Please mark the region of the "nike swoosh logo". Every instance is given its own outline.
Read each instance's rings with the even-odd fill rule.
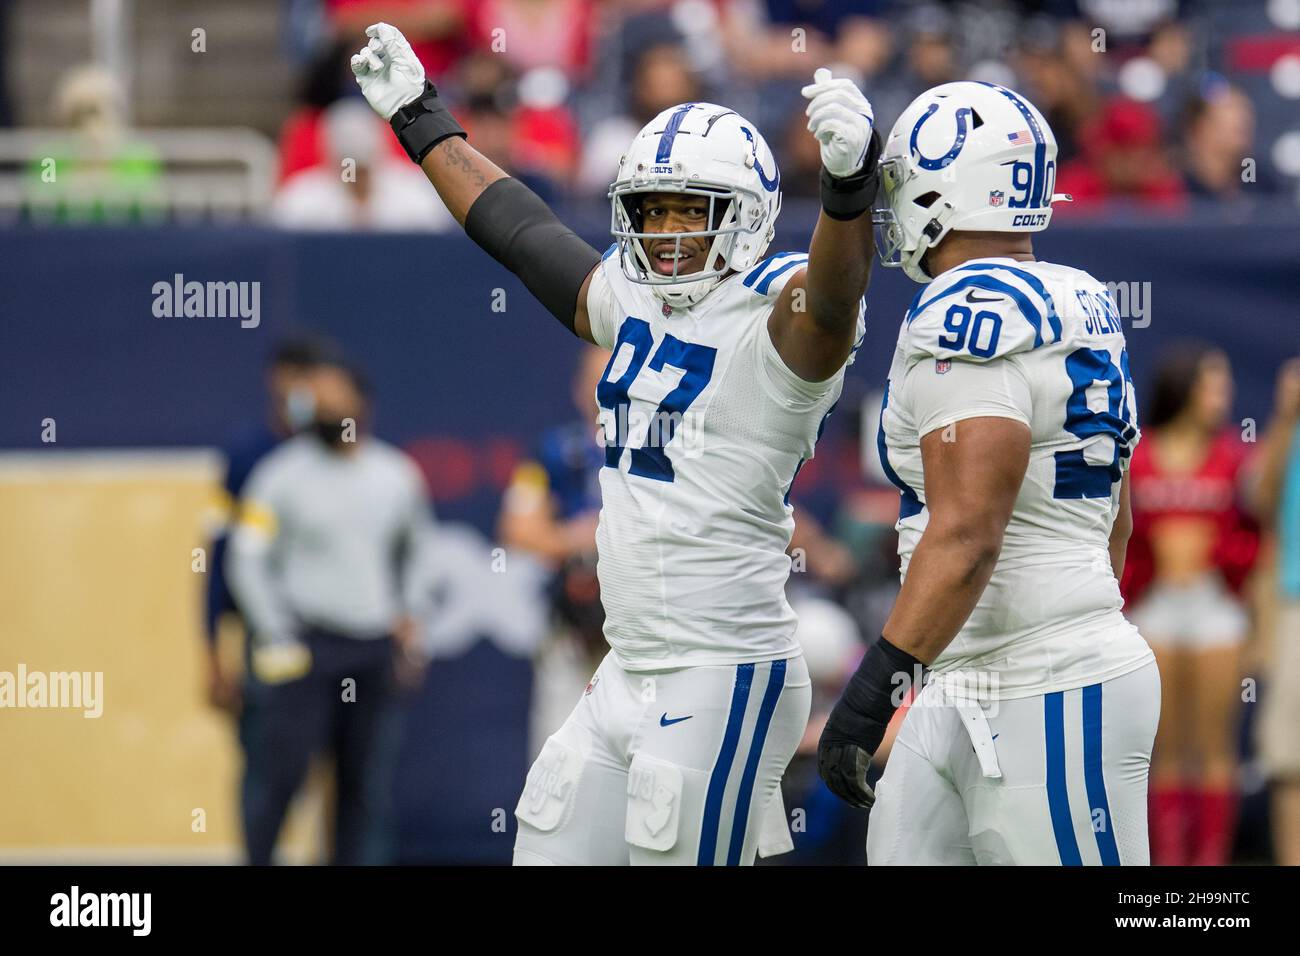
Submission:
[[[662,714],[660,721],[660,726],[665,727],[691,719],[694,715],[688,715],[683,717],[669,718],[666,712]]]
[[[995,296],[990,298],[986,297],[977,297],[972,291],[968,291],[966,298],[967,303],[988,303],[1000,301],[1002,297],[1000,296]]]

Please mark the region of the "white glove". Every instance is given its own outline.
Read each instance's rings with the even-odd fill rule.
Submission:
[[[814,73],[814,82],[802,89],[802,95],[810,101],[805,113],[809,117],[808,130],[819,140],[822,165],[831,175],[840,178],[852,176],[862,168],[871,139],[875,116],[869,102],[853,82],[847,78],[833,79],[830,69],[820,68]]]
[[[381,22],[367,28],[365,32],[370,39],[367,45],[351,58],[351,67],[363,94],[374,110],[387,122],[401,108],[417,99],[425,90],[425,70],[410,45],[401,32],[389,24]]]

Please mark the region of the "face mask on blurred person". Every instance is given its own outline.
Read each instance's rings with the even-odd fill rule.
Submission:
[[[298,385],[289,390],[284,403],[284,418],[291,432],[296,433],[314,424],[315,412],[315,398],[310,388],[304,385]]]
[[[344,447],[352,441],[355,441],[355,428],[350,429],[345,425],[343,420],[317,420],[312,423],[312,430],[325,444],[336,450]]]

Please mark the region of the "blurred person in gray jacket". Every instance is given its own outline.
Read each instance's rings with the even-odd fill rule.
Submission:
[[[249,863],[269,864],[287,809],[314,756],[332,754],[336,769],[334,840],[330,860],[339,864],[384,863],[391,857],[389,798],[397,746],[397,693],[403,685],[414,685],[423,670],[416,644],[418,549],[427,545],[432,518],[423,480],[414,463],[399,450],[367,434],[368,387],[355,370],[335,364],[322,366],[310,376],[315,405],[312,427],[283,443],[258,463],[247,481],[229,551],[229,583],[250,630],[249,678],[239,732],[247,755],[241,797]]]

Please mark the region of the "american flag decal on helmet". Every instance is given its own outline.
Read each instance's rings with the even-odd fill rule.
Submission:
[[[1033,142],[1032,138],[1028,130],[1022,130],[1016,132],[1007,134],[1007,138],[1010,143],[1017,145],[1028,144]]]

